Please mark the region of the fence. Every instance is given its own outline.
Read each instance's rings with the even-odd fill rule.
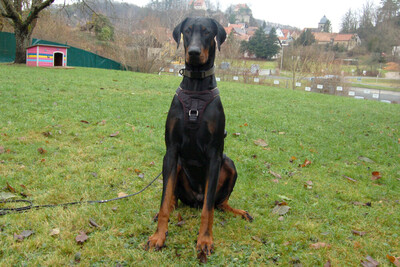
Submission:
[[[83,50],[75,47],[69,46],[68,53],[68,59],[67,66],[86,67],[99,68],[121,70],[125,68],[119,63],[110,59],[100,56],[94,53]],[[4,32],[0,32],[0,62],[14,62],[15,58],[15,37],[13,33]],[[67,45],[33,38],[32,45],[42,44],[57,45]]]

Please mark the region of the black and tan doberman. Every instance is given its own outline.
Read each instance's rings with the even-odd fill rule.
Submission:
[[[168,222],[171,211],[176,207],[178,200],[190,206],[202,208],[200,229],[197,241],[197,250],[204,255],[209,255],[213,250],[213,237],[212,232],[214,208],[234,213],[250,221],[253,219],[248,212],[230,207],[228,201],[234,187],[237,177],[237,172],[233,161],[223,154],[225,133],[225,117],[214,73],[214,63],[216,48],[220,49],[221,44],[226,40],[226,33],[223,27],[215,20],[208,18],[187,18],[173,30],[173,36],[179,47],[181,36],[183,36],[185,55],[185,69],[181,71],[183,79],[174,97],[167,117],[165,134],[166,152],[163,162],[163,188],[161,206],[158,215],[158,224],[156,232],[149,237],[146,248],[154,248],[159,251],[164,245],[168,229]]]

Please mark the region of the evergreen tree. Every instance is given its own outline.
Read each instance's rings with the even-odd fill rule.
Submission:
[[[280,49],[278,36],[277,36],[275,27],[274,29],[273,27],[270,31],[266,41],[266,59],[270,60],[271,59],[277,54],[278,54]]]
[[[332,30],[330,19],[329,21],[328,19],[324,25],[323,32],[325,32],[330,33]]]
[[[263,29],[261,27],[256,30],[256,31],[253,37],[249,40],[248,45],[248,51],[254,54],[257,58],[261,58],[266,59],[268,55],[267,54],[266,43],[267,45],[267,37]]]
[[[300,35],[298,39],[296,39],[295,44],[296,45],[309,46],[315,43],[315,38],[310,29],[306,29],[308,30],[303,31],[301,35]]]

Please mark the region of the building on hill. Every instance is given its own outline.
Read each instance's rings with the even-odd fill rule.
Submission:
[[[335,45],[344,47],[347,50],[351,50],[362,43],[358,35],[354,33],[355,34],[345,34],[335,33],[317,32],[313,32],[313,34],[318,45],[326,45],[335,46]]]
[[[206,5],[205,0],[191,0],[189,3],[189,7],[191,7],[196,10],[207,10],[207,6]]]
[[[324,15],[321,19],[319,23],[318,24],[318,28],[319,32],[323,32],[326,24],[327,24],[328,20],[326,16]]]
[[[246,5],[248,4],[237,4],[236,6],[235,4],[234,11],[233,9],[236,19],[236,23],[245,23],[249,24],[252,17],[252,13],[251,9]]]

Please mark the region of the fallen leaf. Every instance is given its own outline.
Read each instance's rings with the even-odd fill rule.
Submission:
[[[345,175],[343,175],[343,177],[352,182],[356,182],[358,181],[354,179]]]
[[[371,173],[373,174],[372,175],[371,180],[377,180],[383,177],[381,176],[380,172],[375,171]]]
[[[142,172],[140,170],[135,168],[134,171],[136,174],[140,174]]]
[[[260,243],[263,243],[263,241],[261,240],[262,239],[256,236],[252,236],[252,239]]]
[[[50,236],[55,236],[60,234],[60,229],[59,228],[55,228],[50,231]]]
[[[269,146],[268,145],[264,139],[258,139],[254,141],[254,144],[258,146],[265,147]]]
[[[244,123],[244,126],[248,126],[248,123]]]
[[[7,182],[6,181],[7,187],[7,188],[10,192],[14,193],[17,191],[11,186],[9,186],[11,185]]]
[[[125,192],[120,192],[119,194],[118,192],[118,197],[124,197],[128,195],[129,194],[123,193]]]
[[[306,181],[304,185],[305,188],[308,189],[312,189],[313,185],[313,182],[311,181]]]
[[[279,181],[280,180],[276,179],[271,180],[275,183],[279,183]]]
[[[95,172],[91,172],[90,174],[94,177],[97,178],[98,176],[99,175]]]
[[[5,151],[4,147],[0,146],[0,154],[4,154],[5,152]]]
[[[292,156],[290,160],[291,164],[292,163],[296,160],[298,159],[294,156]]]
[[[302,168],[306,167],[311,164],[311,163],[312,162],[307,159],[306,158],[304,162],[301,166]]]
[[[115,131],[117,132],[110,134],[110,137],[115,137],[119,135],[119,131]]]
[[[52,135],[52,133],[50,132],[42,132],[42,135],[46,137],[48,137]]]
[[[352,232],[354,235],[363,236],[367,233],[365,232],[358,231],[356,230],[352,230]]]
[[[12,194],[14,193],[8,192],[0,192],[0,200],[5,200],[16,197],[16,195]]]
[[[89,124],[89,122],[85,120],[81,120],[80,122],[82,123]]]
[[[324,267],[331,267],[331,263],[329,259],[324,265]]]
[[[178,226],[182,226],[185,222],[182,217],[180,213],[178,213],[177,218],[178,216],[178,221],[176,225]]]
[[[276,178],[281,179],[282,179],[282,176],[279,174],[271,171],[271,170],[268,172]]]
[[[15,232],[14,235],[14,240],[18,242],[19,242],[23,241],[24,237],[21,235],[17,235]]]
[[[14,239],[17,241],[21,241],[26,238],[27,238],[35,233],[33,232],[35,231],[29,230],[25,230],[19,235],[18,235],[14,233]]]
[[[41,154],[45,154],[47,151],[41,147],[36,150]]]
[[[370,202],[365,203],[354,201],[356,202],[352,202],[353,205],[360,206],[367,206],[371,207],[372,205],[372,203]]]
[[[94,227],[97,228],[101,227],[91,218],[89,220],[89,224]]]
[[[287,205],[276,205],[272,211],[273,214],[284,215],[290,210],[290,207]]]
[[[375,163],[375,162],[367,157],[361,156],[359,156],[358,159],[365,162],[370,163]]]
[[[155,164],[154,160],[153,162],[152,160],[149,165],[152,166],[156,165]]]
[[[310,248],[315,249],[326,248],[324,247],[329,248],[332,246],[329,244],[321,242],[316,242],[318,243],[310,244]]]
[[[242,134],[240,133],[236,132],[238,133],[232,133],[233,136],[240,136]]]
[[[87,241],[88,237],[84,231],[80,231],[79,235],[78,236],[77,235],[75,239],[78,244],[82,244]]]
[[[284,219],[283,215],[282,217],[281,215],[278,219],[279,221],[283,221]]]
[[[361,265],[365,267],[375,267],[379,265],[379,262],[378,262],[370,256],[369,255],[367,256],[365,261],[361,260]]]
[[[285,135],[287,133],[283,132],[279,132],[279,135]]]
[[[396,267],[400,267],[400,257],[397,258],[393,256],[391,256],[387,254],[387,257],[391,263],[393,263]]]

